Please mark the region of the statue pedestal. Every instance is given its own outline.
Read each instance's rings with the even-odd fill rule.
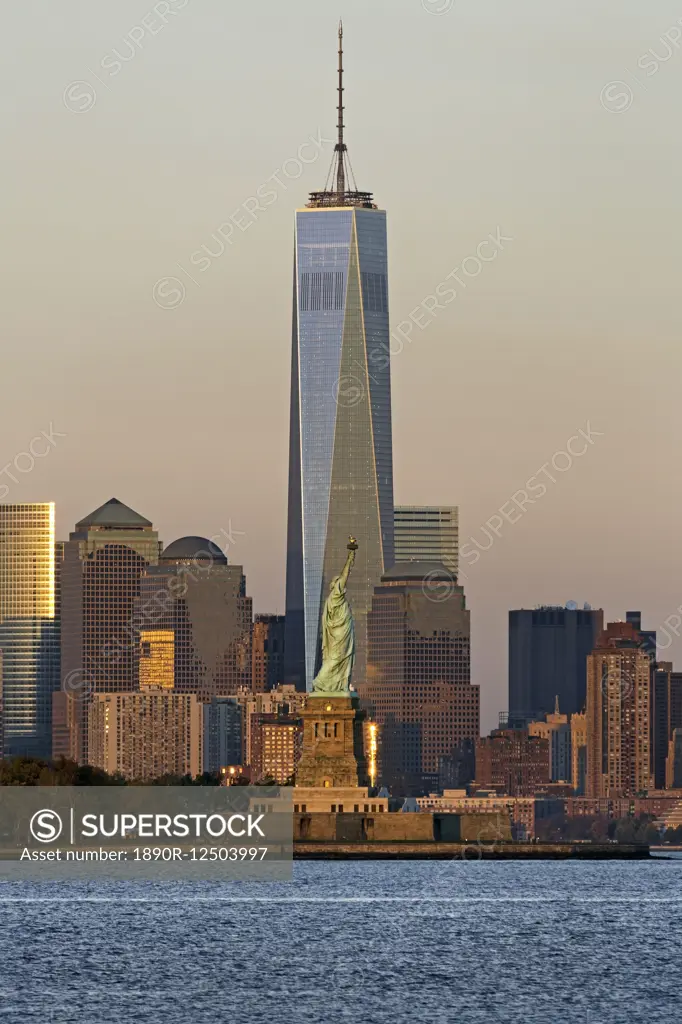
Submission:
[[[363,728],[364,712],[360,709],[358,696],[352,695],[341,695],[337,696],[312,693],[307,698],[305,709],[299,714],[303,721],[302,753],[296,770],[296,786],[314,788],[344,787],[354,788],[368,785],[364,747]]]

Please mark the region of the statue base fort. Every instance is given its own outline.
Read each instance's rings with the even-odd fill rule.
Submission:
[[[308,696],[305,709],[300,713],[303,723],[302,753],[296,770],[296,787],[313,788],[337,788],[354,789],[368,785],[367,770],[364,748],[363,729],[364,713],[360,708],[358,695],[326,695],[313,692]]]

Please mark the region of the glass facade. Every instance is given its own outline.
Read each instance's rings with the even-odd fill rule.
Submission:
[[[51,752],[52,694],[59,684],[59,639],[56,612],[55,503],[29,504],[0,505],[0,693],[2,704],[3,756],[49,757]]]
[[[349,534],[357,537],[359,548],[347,592],[356,622],[355,681],[362,681],[366,659],[366,619],[374,586],[387,566],[393,565],[393,500],[386,218],[382,210],[349,207],[300,209],[296,216],[290,448],[285,678],[308,690],[320,665],[320,614],[330,581],[343,567]]]
[[[140,630],[139,684],[141,690],[150,689],[165,689],[172,690],[174,686],[174,668],[175,636],[173,630]]]

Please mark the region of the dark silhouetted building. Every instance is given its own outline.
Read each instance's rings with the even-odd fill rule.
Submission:
[[[147,567],[158,562],[160,546],[157,533],[152,523],[116,499],[112,499],[79,522],[65,544],[61,573],[61,689],[55,696],[55,719],[60,725],[54,741],[60,752],[80,762],[87,758],[85,719],[86,706],[92,694],[129,692],[137,689],[136,666],[137,638],[134,621],[135,604],[140,592],[140,581]]]
[[[252,691],[261,693],[270,691],[283,682],[284,668],[284,658],[285,617],[271,614],[257,614],[253,625],[252,638]]]
[[[563,712],[569,715],[584,710],[586,691],[586,658],[594,648],[603,626],[603,611],[584,608],[546,606],[530,610],[515,610],[509,612],[509,709],[508,724],[513,727],[523,727],[531,721],[539,720],[553,711],[557,696]]]
[[[661,662],[654,668],[651,715],[652,739],[652,767],[656,789],[663,789],[666,784],[666,764],[669,754],[669,746],[676,728],[682,730],[682,673],[673,671],[672,663]]]
[[[385,574],[375,590],[368,622],[368,659],[366,684],[357,686],[364,703],[379,726],[381,781],[399,795],[420,795],[438,788],[445,759],[457,757],[464,743],[474,741],[479,735],[479,687],[470,684],[470,614],[466,607],[463,589],[455,584],[449,570],[440,563],[399,563]]]
[[[650,656],[640,633],[632,622],[609,623],[587,661],[587,763],[586,796],[592,798],[634,796],[651,788],[653,783],[651,768],[651,665]]]
[[[140,688],[159,687],[182,693],[195,693],[203,700],[236,694],[240,688],[251,688],[252,652],[251,648],[252,600],[246,594],[246,582],[241,565],[229,565],[223,551],[206,538],[184,537],[170,544],[161,554],[158,565],[149,567],[141,580],[139,598],[135,604],[134,627],[138,640],[139,656],[137,669]]]
[[[235,697],[212,697],[210,701],[203,705],[203,772],[220,773],[225,769],[243,764],[244,754],[244,734],[243,709]]]
[[[550,748],[548,740],[542,737],[529,735],[525,729],[502,729],[493,731],[489,737],[480,738],[476,745],[476,786],[484,790],[492,789],[513,797],[530,797],[547,787],[550,781]]]

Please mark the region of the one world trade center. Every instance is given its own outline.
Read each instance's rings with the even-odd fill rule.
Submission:
[[[372,193],[357,191],[344,140],[343,31],[339,29],[338,139],[325,190],[312,193],[305,208],[296,211],[291,394],[286,603],[285,680],[309,690],[321,660],[320,618],[329,585],[344,563],[349,535],[356,537],[359,547],[348,591],[356,628],[356,657],[353,680],[361,695],[366,669],[366,619],[375,585],[393,562],[393,489],[386,216],[374,203]]]

